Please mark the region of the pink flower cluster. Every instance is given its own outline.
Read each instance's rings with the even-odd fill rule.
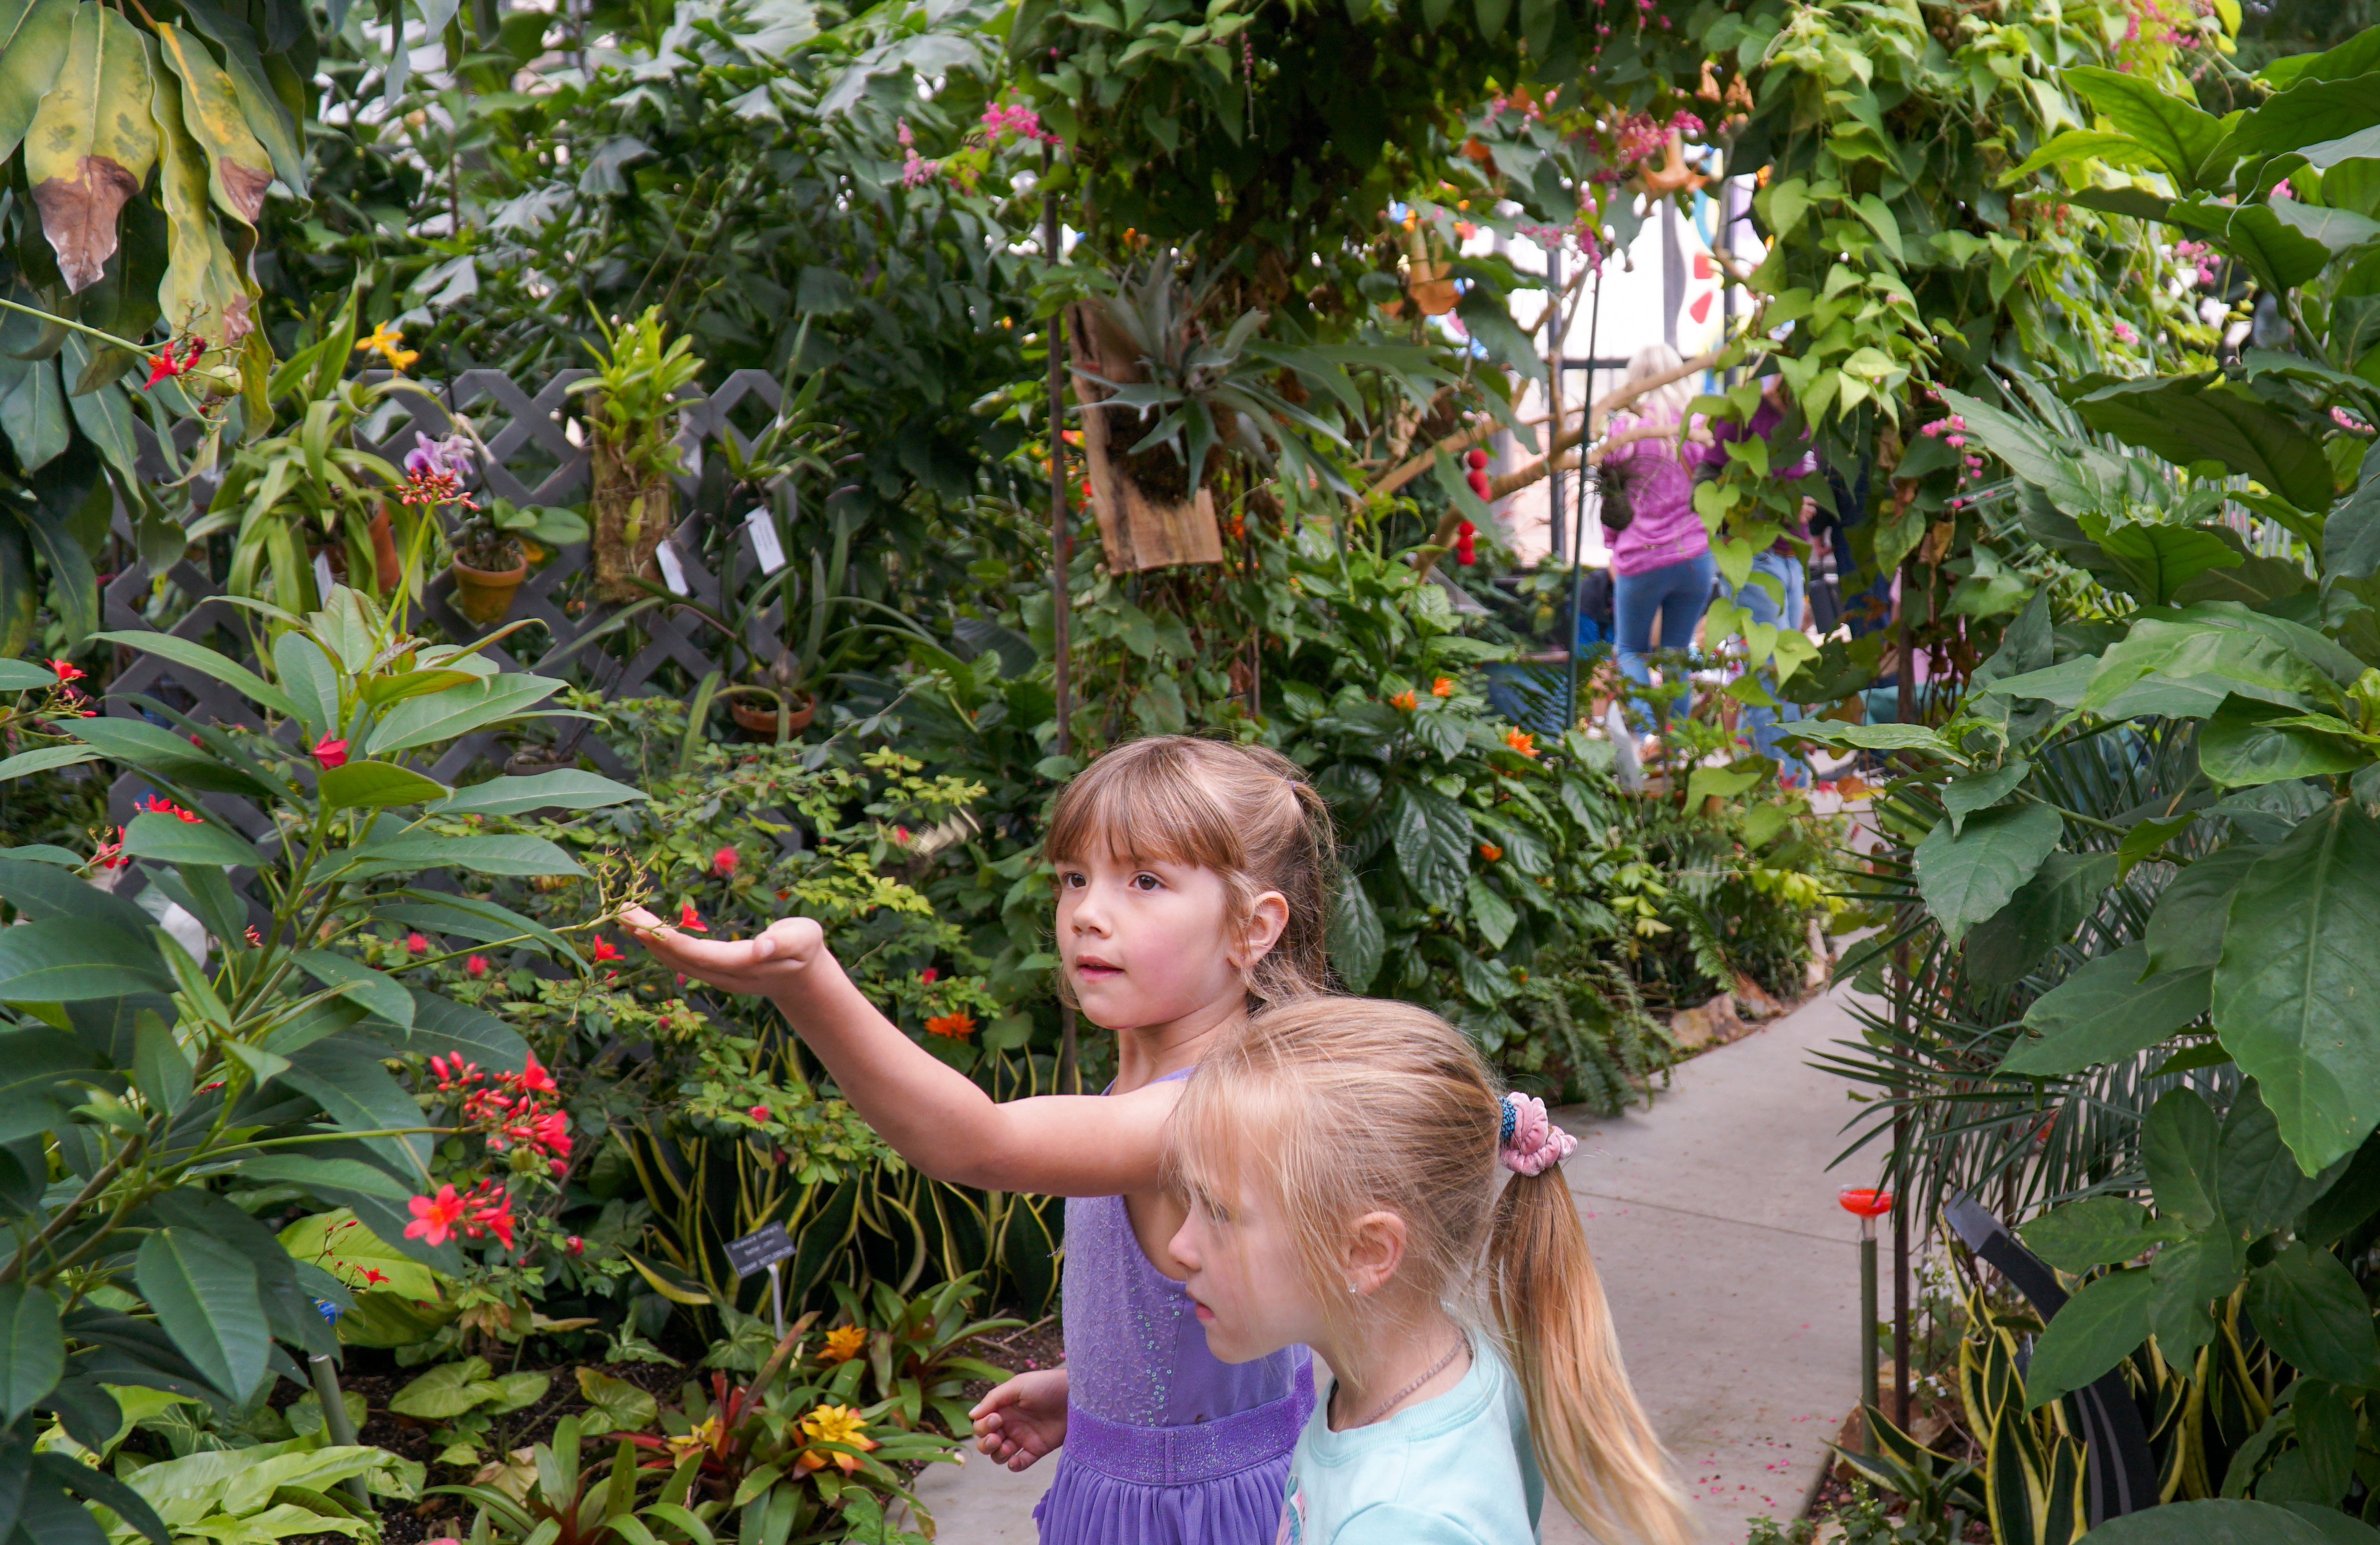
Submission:
[[[2208,243],[2188,240],[2175,242],[2171,253],[2177,263],[2194,264],[2197,282],[2202,285],[2213,285],[2217,274],[2217,261]]]
[[[2141,338],[2137,331],[2125,321],[2119,319],[2112,322],[2111,331],[2118,341],[2129,347],[2137,345]]]
[[[1967,426],[1962,415],[1952,414],[1945,419],[1935,420],[1921,427],[1918,432],[1928,437],[1942,437],[1947,444],[1954,448],[1962,448],[1967,443],[1964,432]]]
[[[980,119],[989,135],[995,139],[1005,133],[1014,133],[1026,140],[1041,142],[1055,146],[1062,143],[1060,137],[1042,128],[1036,109],[1021,104],[987,106]]]
[[[463,1094],[462,1113],[465,1125],[482,1131],[492,1150],[502,1151],[517,1142],[545,1156],[553,1174],[560,1178],[572,1148],[567,1114],[556,1107],[560,1090],[549,1073],[531,1053],[521,1072],[498,1074],[492,1086],[485,1073],[458,1052],[449,1056],[433,1056],[430,1061],[440,1092]]]
[[[2360,420],[2342,408],[2333,407],[2330,410],[2331,417],[2341,428],[2356,432],[2372,433],[2373,426]]]
[[[481,1181],[468,1192],[458,1194],[451,1183],[443,1185],[435,1196],[421,1195],[412,1198],[408,1205],[415,1220],[404,1229],[405,1237],[419,1237],[433,1247],[455,1235],[472,1240],[492,1232],[508,1251],[515,1247],[514,1231],[516,1226],[509,1192],[493,1178]]]

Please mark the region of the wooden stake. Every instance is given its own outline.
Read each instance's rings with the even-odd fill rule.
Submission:
[[[1061,304],[1049,319],[1047,343],[1048,436],[1050,452],[1053,637],[1056,754],[1066,757],[1071,751],[1070,600],[1071,520],[1067,490],[1069,476],[1062,431],[1064,419],[1063,375],[1066,343],[1065,308]],[[1056,1084],[1061,1092],[1080,1093],[1075,1016],[1072,1005],[1062,999],[1060,1008],[1062,1037]],[[1042,234],[1047,261],[1055,263],[1062,254],[1057,199],[1055,194],[1045,194]],[[1052,152],[1045,144],[1041,167],[1045,180],[1051,170]]]

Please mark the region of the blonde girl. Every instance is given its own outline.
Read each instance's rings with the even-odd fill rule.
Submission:
[[[1597,1272],[1559,1162],[1574,1146],[1533,1098],[1501,1095],[1468,1039],[1434,1015],[1403,1003],[1311,997],[1268,1010],[1201,1064],[1175,1113],[1172,1165],[1191,1206],[1171,1250],[1191,1271],[1186,1284],[1215,1355],[1228,1363],[1303,1342],[1328,1364],[1333,1381],[1296,1444],[1276,1539],[1283,1545],[1506,1545],[1536,1539],[1546,1484],[1598,1541],[1680,1545],[1693,1537],[1685,1501],[1627,1379]]]
[[[1185,1215],[1162,1176],[1166,1124],[1194,1065],[1261,1004],[1283,1003],[1323,987],[1332,839],[1323,802],[1292,762],[1265,749],[1176,736],[1136,740],[1106,752],[1062,793],[1044,845],[1057,878],[1056,926],[1062,990],[1088,1020],[1117,1034],[1116,1081],[1104,1094],[993,1101],[971,1080],[927,1052],[859,995],[811,919],[782,918],[755,939],[711,943],[685,936],[641,909],[625,915],[662,961],[724,990],[769,996],[827,1066],[843,1095],[901,1155],[928,1174],[960,1185],[1065,1196],[1064,1368],[1018,1375],[990,1393],[972,1414],[981,1452],[1018,1471],[1063,1446],[1058,1472],[1036,1514],[1044,1545],[1265,1545],[1272,1537],[1288,1455],[1313,1400],[1310,1356],[1286,1345],[1227,1366],[1210,1355],[1166,1246]]]

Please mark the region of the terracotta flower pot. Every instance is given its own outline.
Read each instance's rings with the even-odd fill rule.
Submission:
[[[525,557],[508,570],[483,570],[468,566],[458,559],[450,566],[455,581],[454,602],[457,611],[469,620],[483,627],[495,625],[504,619],[528,570]]]
[[[398,587],[402,575],[402,563],[394,539],[390,509],[384,503],[367,527],[373,553],[377,583],[382,594],[391,593]]]
[[[738,726],[749,734],[773,741],[778,734],[778,710],[774,704],[736,698],[730,700],[729,706],[732,716]],[[785,715],[785,731],[788,736],[805,731],[813,722],[818,705],[813,694],[798,694]]]

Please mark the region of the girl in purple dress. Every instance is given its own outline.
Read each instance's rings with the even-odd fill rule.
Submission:
[[[1209,1046],[1245,1024],[1252,1009],[1322,990],[1333,839],[1323,802],[1293,762],[1261,748],[1172,736],[1132,742],[1107,752],[1061,794],[1044,847],[1056,869],[1061,991],[1088,1020],[1117,1033],[1117,1078],[1101,1096],[1042,1096],[1002,1103],[919,1046],[861,997],[810,919],[783,918],[749,941],[690,939],[640,908],[622,915],[665,964],[730,992],[767,994],[824,1063],[843,1094],[899,1154],[928,1174],[957,1185],[1065,1196],[1064,1368],[1019,1374],[991,1392],[973,1411],[980,1451],[1017,1471],[1057,1451],[1060,1467],[1036,1514],[1044,1545],[1265,1545],[1273,1539],[1289,1455],[1314,1400],[1310,1356],[1301,1346],[1228,1365],[1211,1354],[1168,1246],[1186,1213],[1163,1174],[1166,1125],[1187,1076]]]

